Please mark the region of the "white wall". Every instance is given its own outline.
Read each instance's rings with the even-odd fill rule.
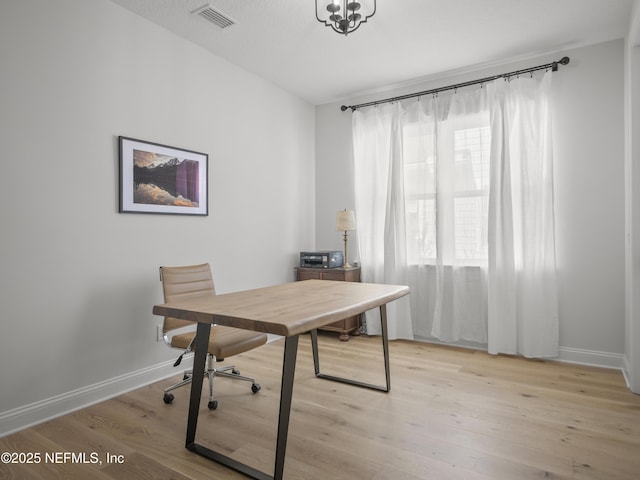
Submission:
[[[352,157],[351,112],[340,112],[337,104],[332,104],[316,107],[316,204],[317,208],[316,227],[316,243],[319,250],[337,250],[342,251],[344,247],[343,232],[336,232],[336,216],[338,211],[345,209],[351,210],[355,209],[354,174]],[[349,232],[349,262],[353,264],[357,259],[357,232]]]
[[[0,143],[2,150],[0,185],[1,252],[0,435],[38,420],[168,374],[176,354],[156,340],[156,325],[162,321],[151,313],[152,305],[162,300],[158,266],[211,262],[219,293],[291,281],[299,250],[314,246],[315,213],[314,170],[314,110],[311,105],[105,0],[31,0],[0,3]],[[208,218],[118,213],[118,134],[209,153],[209,212]]]
[[[590,46],[567,52],[572,62],[554,76],[556,106],[554,120],[555,165],[556,169],[557,242],[561,331],[560,342],[563,347],[620,354],[624,353],[624,97],[624,69],[623,40]]]
[[[640,394],[640,206],[640,130],[638,126],[640,122],[640,1],[635,0],[630,26],[625,45],[625,163],[626,239],[626,292],[625,331],[625,359],[624,370],[627,381],[632,391]]]
[[[556,53],[473,72],[461,72],[343,102],[349,105],[452,84],[558,60],[565,55],[571,56],[570,64],[553,75],[553,88],[556,106],[554,114],[557,226],[557,257],[558,261],[561,359],[621,367],[624,350],[624,169],[623,44],[621,40]],[[351,169],[351,112],[340,112],[339,103],[316,106],[316,156],[317,246],[341,249],[340,237],[334,230],[335,211],[340,208],[354,208],[353,173]]]

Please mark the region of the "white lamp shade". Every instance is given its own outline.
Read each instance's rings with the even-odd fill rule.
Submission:
[[[356,224],[355,215],[354,211],[350,210],[337,211],[336,228],[337,231],[352,231],[356,230]]]

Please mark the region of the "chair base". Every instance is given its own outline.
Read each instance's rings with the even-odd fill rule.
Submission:
[[[227,366],[219,368],[214,368],[213,363],[216,358],[212,355],[208,354],[208,367],[204,374],[209,380],[209,396],[208,409],[215,410],[218,405],[218,401],[213,399],[213,379],[217,376],[246,381],[252,383],[251,388],[252,393],[256,393],[262,389],[260,385],[256,383],[254,378],[242,376],[235,366]],[[171,391],[191,383],[193,374],[192,370],[188,370],[184,372],[184,376],[182,381],[168,387],[164,391],[163,402],[170,405],[174,399],[174,395],[170,393]]]

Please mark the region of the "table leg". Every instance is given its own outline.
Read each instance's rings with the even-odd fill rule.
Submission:
[[[388,332],[386,306],[384,303],[380,308],[383,353],[384,359],[386,386],[375,385],[354,380],[320,373],[319,354],[318,348],[317,331],[316,329],[310,331],[315,374],[317,378],[325,379],[386,392],[390,392],[390,367],[388,343]]]
[[[207,323],[198,323],[194,345],[195,352],[193,364],[191,389],[189,409],[187,428],[186,443],[187,448],[194,443],[200,403],[208,346],[208,342],[210,334],[211,325]]]
[[[390,363],[388,341],[388,330],[387,319],[386,304],[380,306],[381,323],[382,341],[384,361],[385,365],[386,387],[386,392],[390,391]]]
[[[318,348],[317,329],[310,330],[313,357],[315,374],[316,376],[320,375],[319,352]]]
[[[281,480],[283,475],[286,448],[290,415],[296,360],[299,335],[290,337],[286,337],[285,341],[283,367],[278,425],[275,465],[274,470],[274,480]]]
[[[281,387],[281,391],[275,459],[274,474],[271,476],[229,457],[212,450],[195,442],[195,438],[208,344],[211,325],[204,323],[198,323],[196,338],[194,344],[195,353],[187,429],[186,448],[200,455],[227,466],[257,480],[283,480],[283,474],[288,433],[298,343],[299,335],[285,338],[284,354]]]

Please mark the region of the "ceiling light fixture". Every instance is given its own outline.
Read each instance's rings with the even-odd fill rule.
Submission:
[[[335,32],[346,35],[355,31],[364,23],[376,13],[376,0],[363,0],[363,2],[349,0],[316,0],[316,16],[317,20],[327,26],[332,28]],[[368,6],[367,10],[371,12],[363,17],[364,12],[360,13],[362,3]]]

